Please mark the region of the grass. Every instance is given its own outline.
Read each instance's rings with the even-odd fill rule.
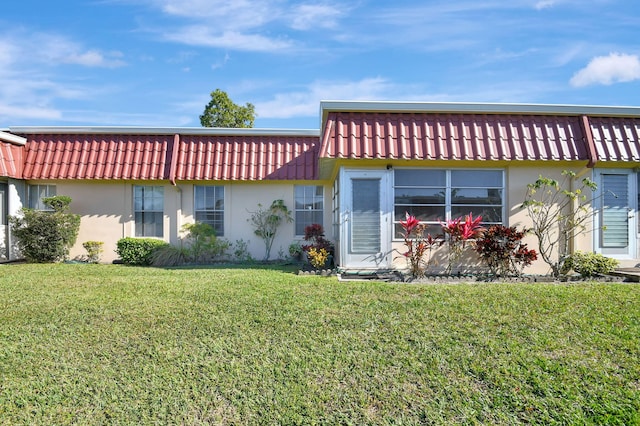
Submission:
[[[100,265],[0,265],[0,424],[530,424],[640,424],[640,285],[600,283],[558,284],[392,284],[368,282],[340,283],[333,278],[301,277],[280,270],[227,268],[195,269],[161,269]]]

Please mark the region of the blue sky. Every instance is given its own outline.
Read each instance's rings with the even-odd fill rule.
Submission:
[[[236,103],[252,102],[257,108],[256,128],[318,128],[319,100],[360,100],[536,103],[640,106],[640,3],[636,0],[370,0],[342,1],[232,0],[103,0],[87,1],[17,0],[4,3],[0,20],[0,127],[32,125],[200,126],[199,117],[216,87],[226,91]]]

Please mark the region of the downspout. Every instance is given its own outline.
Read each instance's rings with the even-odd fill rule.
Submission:
[[[176,182],[177,164],[179,150],[180,138],[180,134],[175,134],[173,142],[171,149],[170,168],[169,173],[169,181],[173,186],[177,186]]]
[[[582,115],[580,121],[584,136],[584,140],[588,158],[587,166],[576,175],[576,179],[585,175],[589,170],[594,168],[597,163],[598,158],[592,131],[588,115]],[[571,236],[570,247],[570,252],[573,253],[576,249],[576,239],[579,236],[575,234]],[[592,226],[591,231],[592,234],[590,238],[592,245],[592,250],[595,250],[594,237],[593,235],[596,231]],[[572,192],[574,189],[575,181],[572,181]],[[573,210],[577,208],[575,204],[571,206]],[[590,178],[594,178],[593,173],[592,173]],[[595,221],[591,222],[595,224]],[[595,215],[595,210],[593,212]]]
[[[589,119],[587,115],[583,115],[581,118],[581,124],[583,133],[585,137],[584,139],[587,151],[588,159],[587,168],[594,168],[597,162],[597,153],[590,124]]]
[[[173,185],[177,192],[177,201],[178,207],[176,210],[176,230],[178,236],[182,226],[182,221],[183,201],[182,192],[181,188],[177,186],[176,180],[177,170],[177,164],[179,152],[180,140],[180,135],[176,133],[174,137],[173,143],[171,149],[171,154],[169,174],[169,182]],[[171,241],[171,234],[170,239]]]

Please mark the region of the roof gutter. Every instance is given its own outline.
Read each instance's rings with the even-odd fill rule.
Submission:
[[[249,128],[204,128],[186,127],[182,128],[178,127],[125,127],[97,126],[93,127],[73,126],[44,126],[40,127],[19,126],[8,128],[12,133],[21,134],[117,134],[136,135],[140,134],[147,135],[172,135],[176,134],[189,135],[214,136],[319,136],[320,132],[319,129],[271,129]]]
[[[2,131],[0,131],[0,141],[11,143],[18,145],[26,145],[27,139],[23,137]]]

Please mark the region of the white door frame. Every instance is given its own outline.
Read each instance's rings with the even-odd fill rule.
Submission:
[[[391,267],[392,259],[392,200],[390,195],[392,171],[383,169],[349,169],[341,168],[340,173],[340,257],[340,266],[347,268],[370,269],[385,269]],[[380,184],[379,200],[380,204],[380,227],[379,231],[380,243],[379,250],[373,250],[369,253],[354,253],[351,249],[351,240],[353,205],[353,199],[352,182],[354,180],[379,180]]]
[[[594,172],[594,178],[597,185],[596,198],[594,204],[596,210],[594,220],[594,247],[596,252],[612,258],[623,260],[637,258],[638,224],[638,201],[637,174],[631,169],[596,169]],[[604,195],[603,175],[623,175],[627,177],[628,192],[627,201],[628,246],[624,248],[611,248],[603,247],[603,225]]]

